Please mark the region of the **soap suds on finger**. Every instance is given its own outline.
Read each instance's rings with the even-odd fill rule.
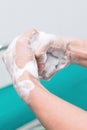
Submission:
[[[23,67],[24,68],[19,67],[16,62],[15,59],[15,58],[17,55],[16,48],[18,47],[15,47],[19,45],[18,44],[19,40],[21,42],[19,39],[20,37],[19,35],[10,45],[6,51],[3,55],[3,60],[11,76],[16,90],[22,99],[27,103],[29,103],[29,95],[30,91],[32,91],[33,90],[35,86],[32,81],[32,80],[27,79],[29,80],[23,79],[22,81],[18,81],[18,79],[25,73],[23,72],[27,72],[37,79],[38,79],[38,71],[37,64],[35,58],[36,57],[32,57],[32,59],[29,59],[31,60],[27,62]],[[29,50],[30,49],[30,45],[28,46],[25,45],[23,49],[24,52],[25,50],[29,52],[25,52],[25,56],[29,55],[28,56],[28,57],[32,55]],[[23,60],[26,60],[26,57],[23,57]],[[20,59],[18,59],[19,61],[17,62],[20,62]],[[20,57],[21,59],[22,61],[22,57]],[[18,55],[21,56],[23,55]],[[27,47],[29,48],[26,48]]]

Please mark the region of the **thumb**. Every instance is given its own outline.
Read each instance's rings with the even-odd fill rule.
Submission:
[[[47,60],[47,51],[50,47],[50,44],[48,43],[46,44],[41,45],[35,53],[36,61],[37,59],[38,68],[40,71],[43,70],[44,67]]]
[[[38,32],[37,38],[33,41],[31,45],[32,45],[33,48],[34,46],[34,50],[35,56],[37,60],[37,62],[40,67],[42,66],[43,63],[43,66],[46,62],[47,58],[47,52],[48,50],[54,42],[56,38],[56,36],[54,35],[42,32]]]
[[[39,32],[38,39],[37,43],[38,42],[39,42],[39,46],[38,47],[35,51],[35,55],[38,63],[45,63],[47,59],[47,52],[49,48],[50,48],[53,41],[51,41],[51,40],[48,34],[47,34],[43,32]]]

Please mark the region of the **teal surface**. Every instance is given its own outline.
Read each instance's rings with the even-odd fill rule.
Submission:
[[[44,86],[50,91],[56,95],[71,103],[76,105],[76,106],[80,107],[85,110],[87,110],[87,68],[82,67],[74,65],[72,65],[62,70],[54,76],[51,80],[47,81],[41,81]],[[8,87],[0,90],[0,130],[14,130],[20,126],[34,119],[35,117],[35,116],[32,111],[28,108],[26,104],[23,103],[14,90],[12,85],[11,85]]]
[[[35,118],[34,114],[32,112],[28,107],[27,105],[22,102],[22,101],[18,96],[13,88],[13,86],[11,85],[6,88],[0,90],[0,130],[14,130],[20,126],[30,121]]]

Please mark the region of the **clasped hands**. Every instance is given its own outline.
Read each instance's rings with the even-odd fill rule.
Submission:
[[[26,101],[24,102],[28,102],[27,98],[29,95],[30,89],[31,91],[34,87],[35,86],[34,81],[35,80],[39,81],[40,78],[46,80],[50,79],[55,73],[69,64],[72,63],[73,58],[71,56],[71,52],[69,47],[70,45],[70,39],[64,39],[55,35],[49,34],[42,32],[39,31],[35,29],[31,29],[26,33],[17,37],[17,38],[13,40],[13,41],[3,55],[3,60],[6,66],[8,71],[10,74],[16,90],[22,99]]]
[[[64,39],[55,35],[49,34],[43,32],[39,32],[39,31],[35,29],[31,29],[26,33],[16,38],[15,42],[10,45],[7,50],[7,54],[3,56],[4,61],[8,60],[5,63],[7,67],[10,72],[10,75],[12,72],[11,67],[8,66],[12,66],[11,60],[13,51],[15,49],[14,55],[13,58],[15,61],[16,65],[20,68],[21,68],[27,63],[32,60],[32,61],[34,60],[35,62],[33,68],[32,68],[29,70],[33,69],[31,73],[36,73],[32,75],[39,75],[34,77],[40,78],[45,80],[49,79],[58,71],[66,66],[72,62],[70,55],[69,47],[70,41],[69,39]],[[16,46],[16,50],[15,48]],[[8,57],[7,55],[8,53]],[[10,55],[11,53],[11,57]],[[36,72],[37,71],[39,72]]]

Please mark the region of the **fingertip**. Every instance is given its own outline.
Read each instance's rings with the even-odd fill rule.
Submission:
[[[47,58],[47,54],[46,53],[42,54],[41,53],[43,52],[39,52],[36,54],[35,52],[35,54],[38,64],[44,64],[46,62]]]
[[[32,28],[28,30],[24,35],[27,37],[31,36],[39,32],[36,30],[38,29]]]
[[[40,71],[44,69],[44,64],[40,64],[39,62],[38,66],[38,70],[40,70]]]

